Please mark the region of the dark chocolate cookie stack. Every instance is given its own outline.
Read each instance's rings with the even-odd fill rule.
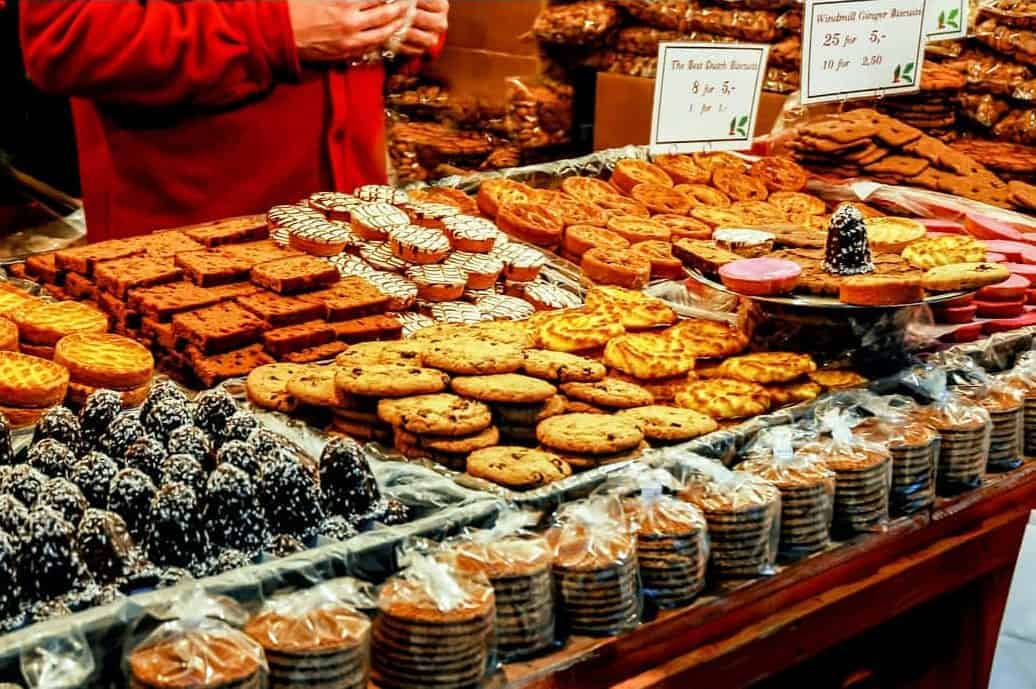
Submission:
[[[422,563],[420,574],[411,567],[409,578],[398,577],[391,580],[382,588],[378,602],[379,614],[375,620],[372,640],[372,678],[381,689],[443,689],[474,689],[481,685],[488,661],[492,653],[495,604],[493,589],[486,582],[462,576],[440,563]]]
[[[638,564],[643,593],[661,608],[673,608],[689,605],[704,587],[708,558],[707,523],[701,511],[693,505],[668,496],[659,496],[650,498],[639,497],[626,499],[623,505],[636,527]]]
[[[995,386],[981,399],[980,404],[989,412],[991,420],[990,447],[986,467],[987,472],[1004,472],[1017,468],[1021,463],[1024,427],[1024,399],[1021,393],[1004,386]]]
[[[496,638],[498,651],[505,660],[528,658],[552,646],[555,639],[555,624],[551,563],[554,555],[543,537],[511,535],[495,538],[490,541],[472,541],[459,545],[454,552],[458,569],[486,575],[493,587],[496,600]]]
[[[249,621],[243,630],[262,647],[269,666],[268,689],[294,689],[298,687],[332,687],[336,689],[366,689],[369,677],[370,622],[364,615],[337,601],[320,599],[308,591],[275,599],[267,609]]]
[[[765,573],[771,568],[776,557],[779,536],[780,492],[773,484],[750,474],[737,471],[724,480],[692,484],[680,496],[702,510],[707,520],[710,540],[710,574],[720,578],[751,578]]]
[[[855,433],[866,439],[887,446],[893,458],[890,500],[891,515],[913,514],[934,504],[937,461],[939,452],[939,436],[935,431],[919,421],[905,417],[894,424],[882,422],[875,418],[868,419],[854,429]]]
[[[889,515],[892,457],[888,450],[879,445],[855,438],[853,442],[820,442],[807,446],[801,450],[804,454],[813,456],[836,474],[836,488],[834,504],[833,532],[838,535],[848,536],[869,531],[889,519]]]
[[[635,535],[622,527],[621,522],[616,522],[614,526],[603,521],[596,524],[575,521],[557,526],[548,536],[556,548],[553,569],[559,605],[571,633],[592,636],[613,636],[627,631],[638,623],[641,609]]]
[[[980,487],[985,473],[992,425],[989,413],[980,406],[954,396],[948,403],[919,410],[919,418],[936,430],[940,438],[936,488],[938,496],[951,496]]]
[[[771,457],[751,459],[739,465],[738,470],[753,474],[774,484],[781,492],[781,510],[779,552],[784,556],[797,557],[824,550],[829,544],[835,493],[835,473],[810,456],[798,455],[786,460]]]

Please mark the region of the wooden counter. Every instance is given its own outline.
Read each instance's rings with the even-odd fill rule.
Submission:
[[[688,608],[666,612],[627,635],[606,639],[572,638],[563,650],[543,659],[507,665],[492,684],[511,687],[594,689],[613,686],[617,689],[727,689],[746,686],[819,688],[912,687],[985,687],[1012,572],[1030,509],[1036,508],[1036,461],[1008,474],[991,477],[983,488],[953,500],[941,500],[932,513],[895,521],[884,533],[867,535],[784,568],[776,576],[747,582],[718,594],[710,593]]]

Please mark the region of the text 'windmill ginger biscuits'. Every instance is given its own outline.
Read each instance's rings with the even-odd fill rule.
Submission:
[[[149,381],[154,374],[154,360],[150,351],[135,340],[119,335],[111,334],[81,333],[67,336],[57,343],[53,361],[68,368],[71,378],[78,383],[120,390],[132,389],[143,385]]]

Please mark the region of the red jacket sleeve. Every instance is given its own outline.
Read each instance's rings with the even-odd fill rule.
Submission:
[[[189,105],[219,107],[269,91],[278,78],[296,78],[300,70],[287,5],[283,0],[188,0],[180,3],[161,0],[22,0],[20,7],[21,42],[28,74],[40,88],[52,92],[126,105],[159,106]]]

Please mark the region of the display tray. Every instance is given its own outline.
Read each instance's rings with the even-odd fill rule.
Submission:
[[[747,295],[737,292],[695,270],[689,270],[690,277],[707,287],[728,294],[755,301],[772,304],[819,309],[851,311],[871,311],[904,308],[926,304],[935,305],[967,295],[971,291],[956,291],[937,294],[920,301],[894,305],[872,306],[861,306],[843,303],[834,297],[814,295],[762,296]]]

